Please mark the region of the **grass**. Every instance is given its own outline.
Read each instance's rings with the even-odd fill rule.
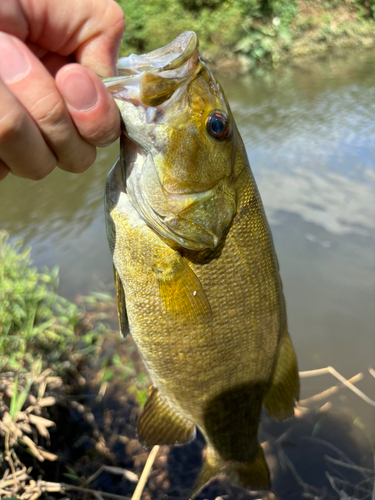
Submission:
[[[69,373],[82,362],[99,365],[98,380],[104,383],[118,376],[126,380],[134,378],[136,373],[132,359],[124,361],[116,351],[115,346],[108,345],[107,339],[117,325],[114,296],[106,290],[94,292],[88,296],[78,296],[74,304],[58,294],[58,268],[45,269],[41,272],[32,266],[30,255],[31,248],[24,248],[21,241],[10,242],[6,232],[0,230],[0,373],[10,371],[21,374],[39,372],[48,368],[57,376],[62,376],[64,384],[68,382]],[[142,373],[135,382],[142,391],[145,380]]]
[[[125,388],[140,405],[144,404],[149,383],[147,377],[131,359],[131,347],[126,354],[122,351],[120,336],[110,325],[117,325],[117,316],[114,297],[106,290],[94,292],[88,296],[79,296],[74,304],[58,294],[58,268],[39,271],[31,265],[30,248],[25,248],[20,241],[9,242],[8,234],[0,230],[0,395],[0,470],[4,474],[0,484],[0,497],[10,498],[11,492],[21,494],[22,498],[36,500],[42,493],[42,489],[36,487],[30,469],[25,466],[25,456],[30,455],[40,462],[57,460],[58,456],[47,449],[50,443],[50,430],[55,427],[54,419],[61,407],[76,408],[92,423],[93,417],[89,410],[75,401],[85,386],[103,397],[109,381],[121,380],[126,383]],[[98,443],[103,441],[96,432]],[[47,490],[56,486],[46,485]]]
[[[95,340],[95,335],[90,339],[84,337],[78,340],[75,334],[75,328],[78,322],[82,311],[75,305],[57,294],[58,280],[58,268],[39,272],[31,266],[30,249],[22,247],[22,242],[8,243],[8,236],[4,231],[0,234],[0,371],[12,370],[24,373],[29,371],[37,359],[45,366],[54,365],[55,369],[59,372],[63,362],[67,360],[74,347],[80,342],[88,341],[92,344]],[[100,326],[94,333],[99,334]]]

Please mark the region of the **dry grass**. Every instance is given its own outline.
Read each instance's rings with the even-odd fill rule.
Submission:
[[[75,491],[99,499],[103,498],[123,500],[129,500],[128,497],[96,491],[87,487],[101,472],[105,471],[115,475],[121,475],[133,482],[138,482],[138,478],[133,472],[116,467],[103,466],[92,476],[85,481],[83,486],[76,486],[68,484],[41,480],[34,480],[31,474],[32,469],[25,466],[19,456],[24,448],[40,462],[57,460],[58,456],[38,444],[41,438],[48,444],[50,440],[49,428],[56,426],[54,422],[45,416],[50,408],[59,400],[65,399],[62,378],[51,375],[52,369],[47,369],[37,376],[31,374],[18,377],[10,372],[0,374],[0,437],[4,444],[3,459],[8,464],[0,481],[0,498],[16,498],[24,500],[36,500],[46,493],[59,493],[65,496],[68,491]],[[86,408],[75,401],[70,401],[71,405],[84,414],[85,418],[95,427],[95,418]],[[106,447],[104,440],[98,429],[94,429],[98,440],[98,446],[102,448],[103,454],[110,453]]]
[[[103,472],[124,477],[137,485],[132,500],[140,500],[146,481],[159,447],[155,447],[151,452],[140,481],[135,473],[123,468],[103,465],[88,478],[76,477],[80,484],[76,485],[33,478],[32,470],[23,463],[20,457],[25,449],[39,462],[58,460],[57,455],[48,451],[50,431],[56,424],[49,417],[49,409],[64,398],[63,384],[61,378],[52,375],[50,368],[38,374],[21,375],[18,380],[11,372],[0,374],[0,438],[4,444],[3,460],[5,465],[3,476],[0,480],[0,497],[27,500],[36,500],[41,497],[69,499],[73,493],[75,498],[129,500],[129,497],[90,488],[90,484]],[[374,470],[360,466],[352,461],[338,448],[322,438],[320,443],[328,449],[324,458],[327,464],[326,475],[335,497],[305,482],[281,445],[286,436],[282,435],[271,443],[277,450],[278,459],[293,475],[303,492],[303,498],[322,500],[326,498],[334,498],[350,500],[375,500],[375,479]],[[330,367],[328,368],[312,372],[301,372],[302,377],[314,376],[325,373],[332,373],[340,383],[312,397],[303,400],[296,410],[296,418],[301,418],[312,412],[311,406],[323,401],[344,388],[349,388],[369,404],[373,402],[353,385],[364,377],[363,372],[347,380]],[[69,404],[82,414],[92,428],[102,455],[111,458],[111,453],[95,422],[95,416],[83,405],[72,400]],[[348,469],[359,474],[360,479],[355,485],[345,479]],[[326,411],[329,402],[321,406],[320,412]],[[307,439],[320,441],[316,436]],[[70,478],[76,474],[71,470]],[[373,376],[373,369],[368,372]]]

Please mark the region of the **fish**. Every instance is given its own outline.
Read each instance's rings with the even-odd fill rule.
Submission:
[[[118,75],[105,81],[119,108],[123,126],[120,142],[120,155],[107,177],[105,196],[106,229],[113,260],[120,328],[124,337],[129,331],[137,345],[152,381],[148,399],[138,422],[138,439],[146,447],[157,445],[182,445],[194,439],[198,427],[206,441],[205,459],[189,498],[194,498],[211,479],[222,472],[240,486],[250,489],[270,489],[270,473],[257,436],[263,405],[272,420],[281,421],[293,415],[295,403],[299,396],[299,381],[296,355],[288,332],[285,301],[272,236],[244,146],[223,89],[199,55],[197,34],[190,31],[181,34],[170,44],[147,54],[124,57],[117,62]]]

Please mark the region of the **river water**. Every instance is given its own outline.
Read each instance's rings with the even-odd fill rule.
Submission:
[[[261,75],[232,79],[225,75],[220,78],[244,140],[271,226],[279,259],[287,303],[290,331],[298,355],[300,370],[309,370],[332,365],[347,378],[361,371],[366,375],[358,385],[370,398],[375,399],[375,380],[368,372],[369,367],[375,368],[375,66],[372,51],[307,63],[303,66],[285,68]],[[82,175],[74,175],[57,170],[40,183],[9,176],[0,185],[1,228],[32,245],[32,257],[38,267],[59,265],[60,269],[60,293],[69,298],[112,283],[112,264],[104,230],[103,193],[106,175],[118,153],[118,143],[99,151],[95,165]],[[374,409],[355,395],[343,390],[337,400],[351,409],[353,417],[364,423],[369,434],[374,433]],[[303,381],[303,397],[332,385],[335,379],[329,375]]]

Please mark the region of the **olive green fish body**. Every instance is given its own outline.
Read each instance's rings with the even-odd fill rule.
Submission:
[[[184,443],[194,438],[196,425],[200,428],[208,444],[206,461],[194,489],[193,495],[214,475],[222,471],[247,488],[265,488],[269,487],[269,472],[256,436],[263,403],[272,418],[280,420],[292,414],[295,400],[298,396],[298,374],[294,352],[287,331],[285,306],[277,261],[269,228],[241,139],[230,115],[231,131],[222,140],[220,124],[215,121],[213,135],[221,143],[217,145],[200,127],[200,117],[208,105],[209,113],[202,126],[211,119],[222,121],[221,113],[231,114],[229,108],[221,93],[205,96],[212,83],[206,70],[199,67],[189,38],[185,64],[190,64],[186,74],[178,74],[182,84],[164,82],[157,96],[157,76],[150,79],[142,92],[156,108],[178,93],[190,78],[188,98],[181,110],[190,110],[191,122],[186,121],[186,131],[192,131],[183,135],[185,121],[174,123],[176,113],[171,116],[171,129],[154,127],[150,129],[156,144],[159,139],[158,130],[164,139],[156,154],[147,136],[143,142],[136,130],[142,109],[131,119],[121,110],[129,138],[122,137],[122,155],[108,176],[106,192],[107,231],[114,262],[120,321],[123,330],[126,315],[130,331],[137,344],[153,382],[153,388],[139,423],[139,439],[146,445]],[[140,59],[138,67],[146,62]]]

